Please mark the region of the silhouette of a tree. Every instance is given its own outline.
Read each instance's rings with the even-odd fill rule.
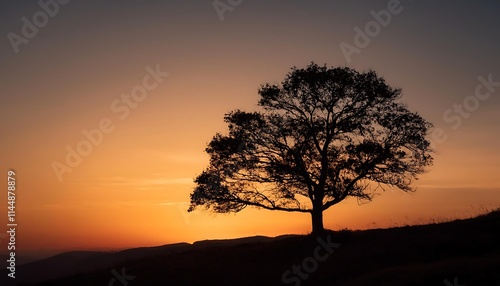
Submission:
[[[247,112],[236,110],[226,114],[224,119],[228,126],[228,135],[216,134],[205,150],[210,156],[209,166],[195,179],[196,187],[190,196],[191,200],[189,212],[200,206],[218,213],[238,212],[248,206],[281,211],[310,213],[312,217],[312,233],[323,232],[323,211],[349,197],[355,197],[359,200],[371,200],[377,187],[394,187],[406,192],[414,191],[410,184],[432,161],[430,143],[425,137],[432,125],[416,113],[409,111],[405,105],[397,101],[401,96],[401,90],[389,87],[373,70],[361,73],[347,67],[329,68],[312,63],[304,69],[293,68],[280,85],[263,84],[259,90],[262,112]]]

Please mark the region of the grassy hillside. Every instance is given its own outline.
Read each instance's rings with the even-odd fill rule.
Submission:
[[[284,236],[276,238],[255,237],[237,240],[199,242],[191,245],[187,244],[132,250],[111,254],[98,254],[86,255],[84,263],[78,260],[82,273],[46,282],[25,285],[138,285],[278,285],[399,285],[486,285],[490,286],[500,285],[500,210],[476,218],[437,224],[359,231],[344,231],[330,232],[321,237],[303,236]],[[35,271],[51,260],[46,260],[19,269],[18,276],[30,275],[29,271]],[[115,276],[123,271],[131,277],[121,283]],[[59,263],[69,263],[60,257]]]

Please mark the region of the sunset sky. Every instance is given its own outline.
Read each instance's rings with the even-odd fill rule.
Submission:
[[[373,69],[392,86],[403,88],[403,102],[434,124],[435,164],[413,185],[419,189],[411,194],[388,190],[369,203],[360,206],[352,198],[325,211],[325,227],[359,229],[418,223],[445,218],[464,218],[500,206],[500,64],[500,1],[370,1],[154,1],[43,1],[39,3],[53,3],[50,18],[37,1],[3,1],[0,5],[0,50],[1,135],[0,170],[5,181],[9,169],[16,171],[17,187],[17,253],[22,254],[44,253],[81,249],[115,249],[208,239],[310,232],[310,215],[247,209],[238,214],[218,215],[200,211],[187,213],[189,195],[194,186],[193,179],[209,164],[204,148],[216,132],[226,132],[223,115],[234,109],[257,110],[258,90],[262,83],[279,83],[293,66],[304,67],[312,61],[330,66],[349,66],[360,71]],[[5,231],[7,220],[7,186],[4,182],[1,194],[0,230]],[[69,167],[67,160],[68,152],[79,148],[87,153],[79,161],[72,157]],[[6,240],[0,236],[0,253],[6,252]],[[351,55],[342,51],[341,46],[355,48]],[[83,133],[95,134],[93,145]],[[355,36],[368,26],[368,36]],[[34,32],[24,25],[40,24]],[[140,95],[137,100],[129,96],[133,92]]]

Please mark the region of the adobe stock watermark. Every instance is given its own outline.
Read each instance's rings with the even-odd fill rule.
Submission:
[[[318,267],[320,262],[326,261],[334,251],[334,249],[340,247],[341,244],[331,242],[331,235],[328,236],[325,242],[320,236],[316,240],[319,244],[314,250],[312,256],[307,257],[303,259],[301,265],[292,265],[291,270],[286,270],[282,275],[282,282],[286,284],[294,283],[295,286],[299,286],[303,280],[307,280],[312,273],[316,271]],[[319,252],[323,252],[322,254]]]
[[[49,21],[49,18],[53,18],[58,14],[60,9],[60,5],[64,5],[69,4],[70,0],[41,0],[37,2],[41,9],[32,15],[31,20],[26,17],[22,17],[21,20],[23,24],[21,28],[21,36],[13,32],[8,33],[7,36],[14,51],[17,55],[19,52],[19,46],[22,44],[28,44],[30,39],[34,38],[38,34],[39,30],[47,25]]]
[[[454,283],[452,284],[448,279],[444,279],[443,282],[446,286],[466,286],[468,285],[459,284],[458,281],[458,277],[455,277],[454,279]]]
[[[469,118],[472,112],[474,112],[478,110],[480,106],[480,101],[484,101],[490,98],[495,91],[497,87],[500,87],[500,81],[493,81],[493,75],[489,73],[487,79],[482,76],[478,76],[477,78],[479,82],[476,86],[474,95],[470,95],[464,98],[462,104],[455,103],[452,108],[446,110],[443,114],[443,120],[448,123],[453,123],[452,129],[456,130],[461,127],[463,120]]]
[[[187,203],[178,204],[176,205],[178,210],[183,218],[186,225],[191,223],[191,219],[192,213],[190,212],[188,212],[189,203],[185,202]]]
[[[67,145],[65,149],[66,150],[65,163],[54,161],[51,165],[55,174],[60,182],[62,182],[64,173],[70,173],[78,166],[82,163],[83,159],[91,154],[94,148],[98,146],[103,142],[105,134],[109,134],[115,130],[116,126],[111,118],[105,117],[99,120],[98,127],[90,130],[84,129],[81,132],[84,138],[73,147]],[[119,119],[123,121],[130,115],[132,109],[136,109],[140,102],[144,101],[148,96],[150,92],[159,86],[169,74],[160,70],[160,66],[157,64],[154,70],[150,65],[146,67],[147,74],[142,78],[142,84],[136,86],[131,89],[130,94],[122,94],[120,97],[113,100],[110,105],[110,109],[112,113],[117,114]]]
[[[387,4],[387,9],[384,9],[377,12],[375,10],[371,10],[370,13],[373,18],[373,20],[366,23],[363,30],[359,26],[354,27],[355,34],[353,41],[354,46],[345,42],[341,42],[339,46],[348,64],[353,60],[351,58],[353,54],[360,54],[362,49],[366,48],[370,43],[372,39],[378,36],[381,32],[381,30],[389,25],[392,19],[392,16],[399,14],[403,11],[403,7],[399,0],[390,0]]]
[[[492,73],[485,77],[481,75],[477,77],[479,83],[475,86],[474,94],[468,96],[463,99],[462,103],[456,103],[450,108],[444,111],[442,117],[446,123],[453,124],[451,127],[454,131],[462,126],[464,120],[470,117],[472,113],[478,110],[480,106],[480,102],[488,100],[500,85],[500,81],[494,81]],[[434,128],[430,135],[431,148],[435,148],[436,143],[442,144],[449,138],[444,129],[440,128]]]
[[[224,14],[227,12],[233,12],[238,5],[242,4],[243,0],[216,0],[212,2],[212,4],[221,22],[223,22],[225,18],[224,19]]]
[[[125,286],[129,285],[129,281],[131,281],[135,279],[135,276],[128,275],[127,276],[125,267],[124,266],[121,270],[121,273],[118,273],[115,269],[111,270],[111,274],[112,273],[114,277],[109,280],[108,286],[115,286],[115,284],[118,280],[119,281],[121,285]]]

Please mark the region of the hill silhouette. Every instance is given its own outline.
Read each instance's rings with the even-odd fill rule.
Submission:
[[[99,252],[68,252],[49,258],[19,266],[16,272],[16,285],[163,285],[399,285],[500,285],[500,210],[474,218],[443,223],[359,231],[331,231],[320,237],[301,235],[287,235],[274,238],[260,236],[237,239],[200,241],[192,244],[183,243],[153,247],[131,249],[113,253]],[[324,246],[330,242],[338,244],[330,254],[325,256],[328,251]],[[1,285],[10,285],[6,279],[6,271],[2,270]],[[115,278],[121,274],[129,276],[122,283]],[[301,275],[293,273],[294,265],[301,267]],[[282,280],[283,274],[289,271],[286,281]]]

